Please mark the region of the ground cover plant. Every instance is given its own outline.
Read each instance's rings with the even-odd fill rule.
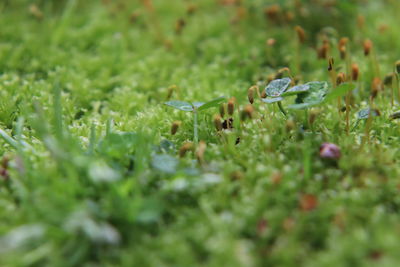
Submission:
[[[0,266],[377,266],[399,266],[400,262],[400,170],[399,166],[400,56],[399,18],[400,2],[395,0],[312,0],[256,0],[250,1],[228,0],[136,0],[95,1],[61,0],[3,0],[0,6]]]

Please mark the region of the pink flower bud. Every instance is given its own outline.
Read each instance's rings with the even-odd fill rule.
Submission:
[[[336,145],[331,143],[323,143],[320,148],[320,157],[322,158],[338,160],[341,156],[340,148]]]

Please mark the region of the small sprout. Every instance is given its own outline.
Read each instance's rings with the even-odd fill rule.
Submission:
[[[328,71],[332,71],[333,69],[334,64],[334,60],[331,56],[328,60]]]
[[[336,145],[332,143],[323,143],[320,148],[319,154],[321,158],[328,159],[336,160],[340,159],[341,155],[341,153],[340,148]]]
[[[228,106],[227,104],[228,108],[227,107],[228,111],[229,116],[232,116],[234,112],[235,104],[235,99],[233,96],[228,102]]]
[[[219,108],[219,113],[222,119],[225,115],[226,106],[225,103],[222,103]]]
[[[214,118],[214,125],[216,129],[219,133],[220,130],[221,132],[223,128],[223,126],[221,122],[221,116],[219,115],[215,115]]]
[[[205,141],[201,140],[199,143],[199,145],[196,152],[196,156],[199,163],[202,164],[206,161],[204,161],[204,156],[206,149],[207,145],[206,145]]]
[[[395,119],[399,119],[400,117],[400,111],[397,111],[395,112],[390,115],[390,119],[394,120]]]
[[[297,34],[298,39],[300,43],[304,43],[306,38],[304,29],[300,26],[296,26],[295,29],[295,30]]]
[[[338,86],[345,82],[346,78],[346,76],[343,72],[339,72],[341,73],[338,73],[336,80],[336,85]]]
[[[188,142],[184,144],[183,144],[179,150],[179,155],[181,158],[185,156],[187,152],[192,151],[193,151],[194,148],[193,143],[189,142]]]
[[[300,201],[300,207],[302,211],[311,211],[315,209],[318,205],[318,201],[316,197],[316,196],[309,194],[305,194],[301,196]]]
[[[353,81],[357,81],[359,76],[359,68],[357,64],[355,63],[352,64],[351,73],[352,79]]]
[[[248,90],[248,94],[247,92],[248,99],[251,105],[252,104],[254,103],[254,92],[255,94],[254,86],[250,87]]]
[[[175,121],[172,123],[171,130],[171,135],[175,135],[177,132],[181,124],[181,121]]]
[[[367,39],[368,40],[365,40],[363,44],[364,54],[366,56],[368,56],[370,53],[373,45],[371,40]]]
[[[248,118],[248,119],[252,119],[254,111],[254,109],[252,105],[248,104],[248,106],[247,104],[243,110],[242,109],[241,116],[241,120],[244,121]]]
[[[271,47],[275,45],[276,41],[274,38],[269,38],[266,42],[267,45]]]

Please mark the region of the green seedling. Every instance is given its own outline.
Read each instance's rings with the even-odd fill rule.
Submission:
[[[217,107],[219,107],[221,103],[225,101],[225,97],[222,96],[215,99],[205,103],[203,102],[191,102],[193,103],[182,101],[175,101],[177,100],[165,102],[164,104],[179,110],[193,113],[194,129],[194,143],[197,144],[198,142],[198,112],[206,110],[210,108]]]
[[[289,87],[291,80],[290,78],[283,78],[281,79],[277,79],[270,82],[265,89],[266,94],[268,98],[263,98],[262,101],[269,104],[277,102],[277,104],[281,112],[286,116],[286,112],[283,107],[281,103],[282,100],[284,99],[282,95],[287,89]]]

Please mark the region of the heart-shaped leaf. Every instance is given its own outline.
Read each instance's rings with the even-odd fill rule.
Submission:
[[[346,93],[354,89],[356,85],[348,83],[344,83],[332,90],[328,93],[325,99],[325,101],[329,101],[333,99],[337,99],[339,97],[346,95]]]
[[[173,100],[175,101],[170,101],[163,103],[171,107],[184,111],[193,111],[193,106],[189,102],[181,101],[177,101]]]
[[[308,82],[310,83],[305,84],[309,86],[309,90],[305,92],[298,94],[295,103],[287,107],[290,109],[303,109],[318,105],[323,102],[327,93],[328,87],[328,86],[327,82]]]
[[[310,88],[311,87],[307,84],[301,84],[303,85],[298,85],[291,88],[285,91],[282,95],[283,96],[289,96],[298,94],[303,93],[309,90]]]
[[[220,104],[225,101],[225,97],[222,96],[205,103],[203,103],[199,106],[196,106],[195,103],[192,104],[200,111],[215,107],[219,107]]]
[[[275,97],[271,98],[263,98],[262,101],[266,103],[273,103],[278,102],[283,100],[283,97]]]
[[[289,78],[283,78],[281,79],[277,79],[270,82],[265,89],[266,95],[270,97],[278,97],[282,95],[285,92],[289,85],[291,81],[291,79]]]

